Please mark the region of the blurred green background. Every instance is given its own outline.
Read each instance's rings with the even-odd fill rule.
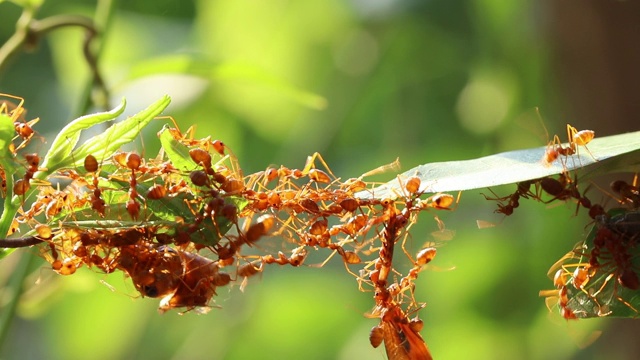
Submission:
[[[130,113],[137,112],[165,93],[174,99],[167,113],[175,117],[183,130],[196,124],[196,135],[221,139],[236,153],[246,173],[260,171],[269,165],[303,166],[307,155],[320,151],[337,176],[351,178],[400,157],[404,170],[428,162],[469,159],[498,152],[544,145],[549,140],[534,108],[538,106],[549,134],[563,134],[567,121],[579,129],[594,129],[598,137],[638,129],[640,74],[640,5],[636,2],[448,0],[166,1],[114,2],[112,21],[107,28],[99,66],[112,94],[112,104],[126,96]],[[363,316],[373,305],[371,293],[359,293],[356,283],[337,258],[321,269],[271,266],[244,290],[221,291],[215,302],[222,307],[205,315],[156,312],[158,300],[134,298],[134,288],[122,274],[103,275],[86,269],[66,278],[53,274],[41,260],[30,278],[8,336],[0,350],[0,358],[95,359],[365,359],[384,359],[384,350],[370,348],[367,333],[378,321]],[[457,235],[441,247],[431,269],[419,274],[416,299],[426,302],[423,335],[436,359],[633,359],[640,351],[637,321],[612,319],[566,322],[555,311],[550,314],[537,291],[553,287],[546,270],[586,234],[587,214],[574,215],[574,205],[550,207],[524,201],[513,217],[502,219],[478,192],[466,192],[456,212],[438,214]],[[75,117],[89,73],[81,53],[82,31],[63,28],[43,38],[31,52],[16,55],[0,75],[0,92],[25,97],[29,116],[42,118],[36,129],[49,139],[67,122]],[[36,17],[76,13],[94,17],[96,2],[61,0],[45,2]],[[0,43],[10,38],[21,9],[14,4],[0,1]],[[0,284],[5,284],[20,256],[34,256],[36,249],[16,251],[0,263]],[[437,227],[427,213],[412,231],[414,246],[419,247]],[[161,120],[148,130],[143,152],[153,157],[159,148],[154,133],[162,126]],[[478,219],[502,223],[497,227],[479,230],[474,223]],[[0,289],[0,307],[5,303],[11,288]],[[582,349],[599,330],[604,333],[589,347]],[[515,189],[508,187],[494,190],[505,195]],[[395,174],[384,174],[375,180],[388,181]],[[606,198],[594,190],[593,201]],[[114,292],[100,282],[116,287]]]

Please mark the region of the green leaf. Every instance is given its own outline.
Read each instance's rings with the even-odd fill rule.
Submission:
[[[73,160],[70,156],[79,139],[80,135],[82,131],[101,123],[112,120],[119,116],[124,110],[127,102],[123,99],[119,106],[110,111],[83,116],[73,121],[64,127],[58,134],[54,140],[42,163],[42,167],[47,169],[49,174],[61,168],[72,166]],[[84,157],[79,159],[83,161]]]
[[[7,173],[11,173],[15,172],[16,167],[14,157],[10,150],[10,146],[12,139],[15,134],[15,128],[12,119],[8,116],[4,114],[0,114],[0,165]]]
[[[12,252],[16,250],[17,249],[9,248],[10,249],[4,248],[0,248],[0,260],[1,260],[5,257],[12,253]]]
[[[122,146],[135,140],[142,130],[152,119],[160,114],[169,104],[171,100],[170,97],[165,95],[164,97],[154,103],[144,110],[129,118],[113,125],[104,132],[97,136],[93,137],[77,148],[71,155],[69,159],[64,163],[65,167],[78,167],[82,166],[85,157],[91,154],[98,159],[103,159],[110,156]]]
[[[174,167],[180,171],[187,172],[197,168],[198,166],[191,158],[189,154],[189,148],[180,142],[176,140],[169,130],[169,126],[165,125],[158,134],[162,147]]]
[[[588,145],[589,152],[579,146],[579,153],[566,158],[562,156],[549,166],[545,166],[541,160],[546,150],[544,147],[506,152],[471,160],[440,162],[420,165],[399,175],[387,183],[373,189],[360,192],[355,195],[361,198],[396,198],[404,194],[403,185],[407,178],[415,176],[421,179],[420,191],[424,193],[432,193],[470,190],[520,182],[559,174],[565,170],[580,170],[578,175],[590,177],[613,172],[637,171],[640,166],[640,131],[636,132],[598,138],[591,141]]]

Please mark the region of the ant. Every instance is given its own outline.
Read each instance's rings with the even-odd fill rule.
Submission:
[[[572,199],[576,200],[576,216],[581,206],[588,209],[588,214],[590,218],[595,220],[599,216],[606,215],[603,206],[599,204],[593,204],[589,198],[585,195],[589,188],[589,186],[581,195],[578,189],[578,178],[576,173],[573,180],[570,177],[567,172],[562,172],[557,180],[549,177],[542,178],[537,180],[538,184],[542,190],[554,197],[550,200],[541,202],[548,204],[556,200],[566,201]]]
[[[166,128],[175,140],[186,146],[193,146],[204,147],[207,151],[211,145],[217,153],[223,156],[225,155],[225,147],[224,143],[219,140],[215,140],[211,141],[211,137],[209,136],[203,139],[198,140],[194,139],[195,130],[194,126],[189,127],[183,135],[176,121],[173,117],[169,116],[157,117],[157,119],[169,119],[173,124],[175,128]]]
[[[555,135],[553,140],[548,145],[542,159],[543,165],[550,166],[560,155],[567,157],[576,154],[578,150],[577,146],[583,146],[589,153],[593,159],[597,161],[586,146],[595,136],[595,132],[591,130],[583,130],[579,131],[574,127],[567,123],[567,137],[569,142],[567,147],[563,147],[558,135]]]
[[[113,158],[118,164],[131,170],[131,175],[129,181],[130,186],[128,191],[129,199],[126,204],[126,209],[132,219],[137,221],[140,209],[140,205],[138,201],[137,182],[136,171],[140,168],[142,161],[141,156],[133,152],[122,152],[114,155]]]
[[[498,201],[498,208],[493,212],[505,214],[504,215],[509,217],[513,213],[514,209],[519,207],[520,203],[520,198],[526,198],[524,199],[533,198],[541,202],[541,200],[538,195],[537,195],[531,191],[531,185],[537,181],[535,180],[528,180],[517,183],[517,188],[515,192],[510,195],[503,197],[498,197],[490,188],[489,190],[495,197],[491,198],[484,194],[482,194],[486,200],[494,201]],[[508,200],[507,204],[502,203]]]
[[[408,288],[412,285],[412,281],[416,280],[420,271],[429,263],[435,258],[437,250],[433,247],[428,247],[419,251],[416,256],[416,260],[414,262],[414,266],[410,269],[408,274],[400,280],[400,284],[401,288]]]
[[[33,130],[33,126],[39,121],[39,117],[27,122],[23,119],[26,112],[25,108],[23,107],[24,99],[20,97],[8,94],[0,93],[0,96],[7,97],[15,100],[19,100],[19,104],[17,105],[7,100],[0,101],[0,114],[5,114],[10,117],[14,124],[15,131],[17,135],[13,140],[19,137],[23,139],[21,144],[15,147],[11,143],[11,150],[14,154],[19,150],[27,146],[31,138],[37,133]],[[42,138],[43,142],[44,138]]]
[[[265,186],[277,178],[279,179],[275,189],[288,189],[297,188],[290,179],[300,179],[304,177],[309,177],[309,183],[324,184],[330,184],[337,179],[322,156],[317,152],[307,157],[307,158],[305,165],[302,170],[298,169],[292,169],[282,166],[278,169],[272,168],[268,168],[263,172],[258,175],[262,177],[262,185]],[[327,171],[324,171],[316,168],[316,160],[318,160]],[[255,182],[250,180],[249,182]]]
[[[629,249],[635,246],[637,241],[638,233],[628,234],[616,231],[615,224],[619,222],[625,222],[626,214],[621,214],[604,220],[604,226],[600,225],[593,239],[593,248],[590,254],[589,265],[597,269],[606,266],[598,259],[603,257],[603,252],[607,251],[611,258],[610,264],[615,268],[614,273],[620,285],[631,290],[636,290],[640,289],[640,279],[632,266],[631,257],[629,253]]]
[[[544,297],[547,308],[551,311],[551,307],[554,302],[558,306],[561,316],[566,320],[577,320],[579,312],[569,306],[569,286],[568,278],[572,277],[572,273],[567,270],[567,265],[562,264],[567,260],[576,259],[576,254],[572,251],[565,255],[549,269],[548,276],[552,276],[555,290],[543,290],[539,292],[539,296]],[[587,291],[583,289],[589,277],[582,277],[586,275],[581,269],[583,264],[576,264],[576,270],[574,273],[579,275],[580,279],[573,278],[571,283],[576,289],[580,289],[585,295],[590,296]],[[573,293],[572,297],[578,296]]]
[[[558,304],[562,317],[568,320],[573,320],[577,319],[576,313],[568,307],[569,297],[568,299],[567,284],[566,279],[568,274],[562,269],[559,269],[554,278],[554,284],[558,290]]]
[[[630,203],[632,208],[636,208],[640,207],[640,188],[638,185],[638,174],[636,174],[633,179],[632,184],[630,184],[623,180],[617,180],[613,181],[610,185],[611,189],[622,198],[621,203]]]
[[[164,127],[178,143],[188,147],[195,147],[200,150],[207,152],[212,149],[225,159],[229,160],[231,167],[230,173],[239,178],[242,179],[243,175],[236,156],[221,140],[211,140],[210,136],[203,139],[194,139],[194,134],[195,130],[193,126],[191,127],[183,134],[179,128],[176,121],[173,117],[160,117],[162,118],[169,118],[175,127]],[[194,159],[195,163],[200,163],[198,160]],[[213,169],[211,169],[210,175],[213,175]],[[218,173],[222,169],[216,169]],[[215,176],[224,176],[223,174]],[[222,164],[218,166],[224,167]],[[223,180],[218,182],[223,183]]]
[[[85,157],[83,166],[85,170],[89,173],[93,173],[93,179],[92,184],[93,190],[90,196],[91,208],[97,212],[101,217],[105,217],[106,206],[106,202],[102,198],[102,192],[99,186],[99,180],[98,171],[99,165],[97,159],[92,155],[90,154]]]
[[[36,153],[29,153],[24,156],[27,163],[27,168],[25,174],[22,179],[19,179],[14,183],[13,188],[14,195],[20,196],[24,196],[29,190],[32,184],[35,183],[38,185],[50,185],[50,183],[42,180],[34,179],[35,172],[39,171],[40,156]]]

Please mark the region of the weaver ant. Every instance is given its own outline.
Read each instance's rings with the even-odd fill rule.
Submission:
[[[529,198],[533,198],[539,201],[541,201],[538,195],[531,191],[531,186],[537,180],[530,180],[517,183],[517,188],[515,192],[508,196],[500,197],[493,192],[490,188],[489,191],[496,197],[489,197],[482,193],[486,200],[494,201],[498,201],[498,209],[495,210],[495,213],[501,213],[506,216],[510,216],[513,212],[515,208],[518,208],[520,204],[519,200],[522,198],[528,199]],[[504,201],[508,201],[505,205]]]
[[[567,289],[567,279],[571,274],[566,272],[564,269],[558,269],[554,276],[554,285],[557,290],[548,290],[540,291],[539,295],[548,298],[545,301],[550,310],[549,303],[552,301],[556,301],[559,308],[561,316],[567,320],[574,320],[578,318],[575,312],[568,307],[569,299]]]
[[[621,203],[629,203],[632,208],[640,208],[640,188],[638,185],[638,177],[637,173],[634,177],[632,184],[630,184],[623,180],[617,180],[613,181],[610,185],[611,189],[622,198]]]
[[[99,182],[98,169],[99,167],[97,159],[92,155],[90,154],[85,157],[83,166],[85,170],[89,173],[93,173],[92,189],[92,193],[90,195],[91,208],[97,212],[100,216],[104,217],[106,209],[106,204],[102,197],[102,192],[99,186]]]
[[[632,264],[632,256],[628,251],[636,246],[640,236],[636,230],[632,228],[631,232],[625,231],[628,225],[637,226],[634,222],[638,220],[637,212],[630,212],[615,215],[610,218],[601,218],[602,223],[596,226],[598,227],[593,238],[593,248],[590,254],[589,265],[595,268],[602,268],[607,266],[607,262],[602,263],[600,259],[604,257],[606,251],[611,258],[609,263],[614,269],[613,274],[615,274],[618,283],[624,287],[632,290],[636,290],[640,289],[640,279]]]
[[[24,121],[24,115],[26,112],[25,108],[23,107],[24,99],[20,97],[8,94],[0,93],[0,96],[8,97],[12,99],[19,100],[19,104],[16,105],[7,100],[0,101],[0,114],[5,114],[9,116],[13,122],[16,134],[17,134],[14,140],[19,137],[22,138],[21,144],[16,147],[12,144],[10,144],[11,150],[14,154],[19,150],[27,146],[31,138],[37,133],[33,130],[33,126],[39,121],[39,117],[29,121]]]
[[[14,195],[22,196],[26,194],[29,190],[31,186],[34,175],[39,169],[38,166],[40,162],[40,158],[38,154],[34,153],[31,153],[24,156],[27,163],[27,168],[25,174],[22,179],[15,180],[13,187],[13,191]],[[40,181],[40,184],[44,185],[48,185],[50,183],[46,182]]]
[[[577,146],[583,146],[595,161],[595,158],[588,149],[586,145],[595,137],[595,132],[591,130],[583,130],[579,131],[574,127],[568,124],[567,125],[567,137],[569,142],[567,147],[563,147],[558,135],[555,135],[553,140],[548,145],[542,159],[543,165],[550,166],[559,156],[563,156],[567,157],[576,154],[578,150]]]
[[[137,191],[137,181],[136,172],[142,164],[141,156],[133,152],[128,152],[126,153],[118,153],[113,156],[113,158],[120,166],[125,167],[132,171],[129,181],[129,187],[128,194],[129,198],[125,205],[127,211],[133,220],[137,220],[139,214],[140,208],[138,197],[139,195]]]

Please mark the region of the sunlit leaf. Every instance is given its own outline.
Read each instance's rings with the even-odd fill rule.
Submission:
[[[189,153],[189,148],[180,142],[176,140],[170,132],[168,127],[165,125],[158,134],[162,147],[174,167],[179,170],[185,172],[191,171],[199,166],[191,159]]]
[[[171,100],[167,95],[154,103],[144,110],[125,120],[117,123],[108,128],[106,131],[90,139],[73,151],[71,158],[64,163],[65,166],[74,167],[80,167],[83,163],[85,157],[90,154],[98,159],[102,159],[110,156],[122,146],[135,140],[143,129],[152,119],[160,114],[169,104]]]
[[[12,119],[8,116],[4,114],[0,114],[0,167],[9,173],[13,173],[15,169],[15,164],[14,160],[13,155],[10,150],[10,146],[12,139],[15,134],[15,128]]]
[[[385,184],[370,190],[359,192],[357,196],[363,198],[395,198],[405,193],[402,185],[407,178],[415,176],[421,179],[420,192],[432,193],[478,189],[536,179],[560,173],[564,170],[572,170],[579,169],[580,176],[594,176],[607,173],[630,171],[637,171],[640,164],[640,131],[605,137],[595,139],[588,144],[588,148],[593,157],[582,146],[577,154],[566,158],[562,157],[549,166],[545,166],[541,161],[547,147],[543,147],[506,152],[471,160],[465,160],[433,163],[421,165],[407,171]]]
[[[119,116],[125,110],[126,102],[124,99],[117,107],[110,111],[83,116],[73,121],[67,125],[61,130],[53,141],[49,150],[43,159],[42,167],[47,169],[49,174],[63,167],[73,165],[73,160],[70,156],[79,139],[81,132],[95,125],[112,120]]]

